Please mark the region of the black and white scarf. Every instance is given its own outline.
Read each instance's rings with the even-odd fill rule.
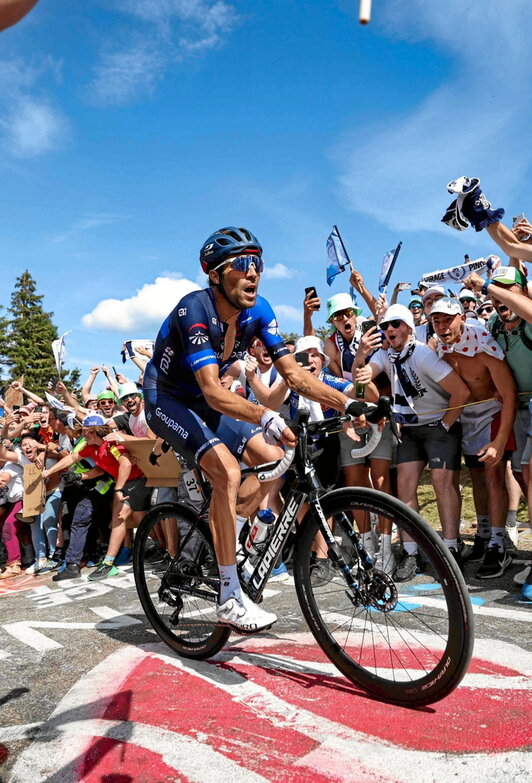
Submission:
[[[417,391],[407,374],[403,365],[409,358],[415,349],[416,345],[413,340],[400,351],[388,350],[388,357],[392,367],[392,376],[391,380],[393,401],[393,413],[395,421],[400,424],[413,424],[418,422],[418,417],[415,411],[413,401],[414,397],[418,395]]]

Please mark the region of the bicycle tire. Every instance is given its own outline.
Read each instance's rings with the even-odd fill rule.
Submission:
[[[170,647],[184,657],[202,659],[210,658],[223,647],[230,635],[230,630],[218,624],[215,611],[219,585],[219,577],[211,534],[207,523],[188,506],[180,503],[163,503],[155,506],[145,515],[135,535],[133,559],[134,573],[138,596],[147,618],[159,637]],[[157,545],[156,539],[161,537],[155,527],[164,520],[170,520],[170,535],[175,537],[176,555],[172,558],[166,552],[166,569],[164,544]],[[152,550],[161,561],[159,569],[151,554]]]
[[[294,565],[295,584],[300,606],[312,633],[324,653],[348,679],[379,700],[405,706],[423,706],[442,699],[456,687],[466,673],[473,649],[473,616],[467,588],[456,562],[434,530],[413,510],[394,498],[376,490],[361,488],[342,488],[325,494],[320,500],[326,519],[334,519],[333,530],[339,549],[352,574],[368,587],[365,600],[357,605],[343,575],[329,555],[324,579],[312,576],[312,549],[318,525],[310,510],[305,516],[297,543]],[[357,553],[353,532],[354,511],[370,512],[393,521],[398,530],[409,534],[416,542],[423,559],[423,569],[407,582],[398,583],[374,567],[365,570]],[[373,604],[368,598],[373,590]]]

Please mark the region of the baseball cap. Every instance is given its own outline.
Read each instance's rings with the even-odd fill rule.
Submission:
[[[327,319],[329,320],[333,314],[339,311],[352,308],[356,311],[356,315],[360,315],[363,309],[356,306],[351,296],[347,293],[340,293],[335,295],[334,295],[327,300]]]
[[[422,299],[419,297],[414,297],[409,301],[408,306],[409,309],[413,307],[422,307],[423,305]]]
[[[307,351],[312,348],[317,349],[321,356],[323,361],[323,366],[326,367],[329,365],[329,358],[325,353],[323,340],[316,336],[308,335],[300,338],[296,341],[295,348],[295,353],[303,351]]]
[[[379,325],[382,329],[384,324],[394,320],[399,320],[405,323],[410,328],[414,330],[415,326],[413,316],[410,310],[406,306],[399,304],[392,304],[386,311]]]
[[[137,394],[143,396],[142,390],[138,388],[134,382],[127,382],[119,387],[119,400],[128,395]]]
[[[437,294],[441,296],[445,296],[445,289],[441,286],[432,286],[428,288],[423,292],[423,300],[424,302],[428,295]]]
[[[105,425],[105,420],[101,415],[93,414],[86,417],[82,420],[82,426],[86,427],[91,426],[101,426]]]
[[[492,276],[490,282],[497,283],[503,285],[512,285],[516,284],[526,288],[527,282],[525,275],[519,270],[514,267],[500,267],[492,273]]]
[[[429,313],[429,317],[437,313],[448,315],[455,315],[460,314],[461,316],[464,312],[463,308],[459,300],[453,297],[443,297],[433,304]]]
[[[461,289],[458,295],[458,300],[470,299],[476,302],[478,301],[478,300],[475,294],[472,290],[467,288],[462,288],[464,289]]]

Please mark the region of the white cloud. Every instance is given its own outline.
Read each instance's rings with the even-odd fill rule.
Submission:
[[[20,60],[0,61],[0,142],[8,154],[20,158],[32,157],[51,151],[68,135],[68,124],[62,112],[54,106],[50,100],[37,89],[39,78],[45,73],[54,72],[57,78],[59,64],[46,57],[38,67],[35,63],[27,64]]]
[[[197,55],[223,44],[225,34],[233,28],[239,19],[234,7],[220,0],[118,0],[113,7],[125,17],[113,39],[104,48],[93,79],[89,86],[89,95],[94,102],[105,104],[125,104],[153,91],[158,81],[173,67],[187,56]],[[121,39],[130,42],[117,47],[114,40]]]
[[[532,23],[531,5],[527,0],[515,0],[503,7],[495,0],[467,6],[460,0],[449,0],[445,3],[429,3],[424,0],[389,0],[378,8],[387,34],[394,39],[400,38],[416,42],[428,39],[449,57],[448,75],[411,111],[399,116],[388,116],[375,127],[361,127],[343,140],[336,152],[341,170],[340,180],[344,196],[350,208],[371,215],[393,230],[448,230],[438,222],[452,197],[444,191],[447,181],[464,174],[480,176],[489,197],[499,206],[504,205],[532,162],[532,149],[529,143],[529,130],[532,117],[531,100],[523,86],[529,83],[532,72],[532,58],[527,31]]]
[[[163,74],[166,61],[165,55],[147,42],[142,42],[127,50],[103,53],[101,60],[97,67],[95,77],[90,88],[95,99],[101,104],[125,104],[142,93],[151,92]]]
[[[285,279],[290,278],[294,276],[294,272],[285,265],[281,263],[278,263],[272,266],[265,265],[262,277],[265,279]]]
[[[278,304],[273,306],[274,312],[279,322],[280,329],[283,330],[282,319],[293,322],[296,321],[302,323],[303,315],[302,308],[299,308],[289,305]]]
[[[156,278],[155,282],[145,284],[134,296],[124,299],[107,299],[102,301],[89,313],[82,317],[82,323],[85,327],[107,331],[125,331],[147,329],[157,331],[162,322],[184,295],[199,288],[195,283],[185,278],[165,277],[161,276]]]

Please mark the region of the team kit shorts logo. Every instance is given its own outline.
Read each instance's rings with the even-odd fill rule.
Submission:
[[[208,342],[208,335],[201,331],[207,329],[206,325],[201,323],[197,323],[192,325],[189,329],[189,340],[195,345],[199,345]]]

